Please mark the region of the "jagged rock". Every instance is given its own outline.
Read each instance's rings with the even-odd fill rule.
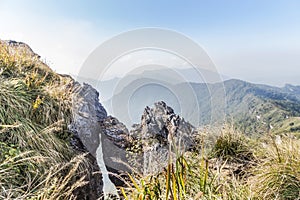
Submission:
[[[129,132],[125,125],[118,120],[117,118],[110,116],[106,117],[101,124],[104,134],[117,146],[121,148],[126,148],[129,146],[131,138],[129,134]]]
[[[115,144],[121,145],[124,137],[120,135],[122,134],[126,135],[126,131],[128,132],[125,126],[118,122],[118,120],[111,117],[107,117],[107,113],[106,111],[99,101],[99,93],[91,86],[84,83],[83,86],[77,83],[77,88],[73,95],[73,107],[72,111],[73,115],[73,121],[69,128],[80,140],[85,148],[95,157],[102,173],[103,185],[99,185],[99,187],[103,187],[104,194],[112,191],[116,191],[114,184],[118,185],[123,184],[119,179],[112,175],[108,175],[107,171],[117,173],[119,169],[122,169],[120,164],[113,162],[110,157],[114,155],[117,157],[124,157],[124,150],[118,152],[118,148]],[[108,136],[114,141],[108,140]],[[118,130],[119,127],[123,130]]]
[[[99,93],[91,86],[85,83],[81,87],[77,82],[77,88],[73,95],[73,104],[72,109],[73,119],[72,123],[69,128],[75,135],[79,137],[86,149],[95,157],[96,150],[100,143],[99,139],[99,135],[101,132],[101,128],[99,122],[101,122],[107,117],[107,113],[99,101]]]
[[[98,92],[88,84],[83,84],[83,86],[76,82],[74,82],[73,103],[72,112],[73,118],[71,123],[68,128],[73,134],[73,136],[70,141],[73,148],[78,151],[85,152],[89,152],[88,158],[91,163],[91,166],[87,175],[86,180],[88,184],[76,189],[73,193],[77,199],[99,199],[103,194],[103,178],[96,160],[96,150],[99,145],[100,141],[99,142],[100,127],[98,123],[99,121],[104,119],[106,115],[106,112],[99,102],[98,99]]]
[[[142,166],[138,166],[143,169],[144,174],[154,173],[159,171],[167,165],[169,155],[170,156],[175,157],[175,147],[177,152],[182,152],[193,148],[195,144],[193,137],[196,131],[193,126],[178,115],[176,115],[171,107],[167,106],[165,102],[161,101],[154,104],[153,108],[146,107],[143,114],[141,118],[141,123],[133,126],[133,129],[130,133],[134,140],[132,141],[141,141],[142,145],[142,150],[143,156]]]
[[[141,122],[139,125],[135,125],[133,130],[131,132],[131,136],[135,138],[140,138],[144,140],[156,139],[157,143],[153,146],[160,146],[168,144],[171,141],[178,145],[180,144],[182,149],[186,150],[191,149],[194,145],[192,136],[193,137],[195,130],[193,126],[178,115],[176,115],[171,107],[167,106],[165,102],[161,101],[154,104],[153,108],[146,107],[143,114],[141,118]]]
[[[87,84],[79,85],[81,84],[76,83],[77,88],[73,95],[73,121],[69,128],[75,135],[75,137],[79,138],[80,142],[77,139],[76,147],[80,146],[81,142],[86,150],[87,150],[97,159],[103,160],[99,165],[100,169],[107,168],[103,171],[109,171],[109,181],[106,173],[102,174],[104,182],[103,192],[105,193],[105,183],[113,184],[117,186],[123,186],[125,182],[119,177],[126,178],[120,174],[125,171],[127,172],[131,170],[123,163],[127,163],[126,154],[126,149],[130,143],[130,138],[129,133],[125,125],[120,122],[115,118],[111,116],[108,116],[106,111],[99,101],[99,93],[91,86]],[[96,150],[102,151],[101,158],[97,155]],[[106,166],[102,166],[102,162]],[[116,176],[111,174],[116,174]]]

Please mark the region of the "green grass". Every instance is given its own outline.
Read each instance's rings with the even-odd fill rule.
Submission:
[[[278,123],[276,127],[274,127],[274,134],[283,135],[287,133],[291,133],[298,138],[300,138],[300,118],[298,117],[290,117],[286,119],[279,123]]]
[[[136,200],[143,199],[173,199],[175,200],[190,199],[246,199],[250,194],[250,190],[245,181],[234,175],[233,169],[225,169],[228,165],[229,161],[228,160],[230,157],[231,162],[240,162],[240,159],[247,157],[248,158],[255,159],[252,151],[247,143],[247,140],[241,140],[242,136],[237,133],[233,134],[239,138],[233,137],[232,132],[226,129],[217,139],[217,143],[209,149],[203,148],[211,145],[212,141],[209,141],[209,137],[199,136],[203,139],[199,144],[200,152],[186,152],[182,154],[177,154],[176,159],[170,160],[169,163],[162,172],[152,175],[145,176],[138,174],[131,174],[129,183],[127,183],[127,187],[122,188],[123,194],[127,199],[132,199]],[[239,151],[236,146],[238,142],[238,147],[243,147],[243,151]]]
[[[74,199],[73,191],[85,184],[85,178],[88,173],[89,164],[85,155],[75,151],[70,147],[69,142],[71,135],[66,128],[72,119],[71,112],[71,86],[72,80],[68,78],[64,78],[54,73],[36,57],[29,54],[26,50],[12,49],[1,43],[0,42],[0,152],[0,199]]]
[[[249,138],[237,131],[232,127],[231,128],[227,127],[222,130],[222,131],[220,135],[216,139],[215,143],[210,152],[210,156],[212,157],[216,157],[220,159],[239,162],[249,161],[254,160],[253,146],[252,142]]]
[[[249,181],[251,187],[254,193],[256,199],[300,199],[300,144],[299,140],[286,137],[281,140],[282,141],[269,140],[267,145],[264,147],[262,147],[262,157],[259,164],[253,171],[254,176]]]
[[[300,199],[300,143],[298,139],[291,137],[282,138],[280,144],[270,136],[263,138],[259,138],[251,139],[238,133],[231,128],[226,128],[217,138],[213,146],[198,152],[187,152],[176,159],[183,159],[186,167],[182,168],[178,161],[170,162],[165,171],[155,175],[143,176],[135,174],[131,174],[131,180],[127,187],[122,189],[123,195],[130,199],[138,200],[143,199],[230,199],[238,200],[249,199],[265,199],[269,200],[278,199]],[[205,142],[212,143],[204,137],[201,146],[205,146]],[[240,173],[235,173],[237,168]],[[174,194],[178,195],[175,198]]]

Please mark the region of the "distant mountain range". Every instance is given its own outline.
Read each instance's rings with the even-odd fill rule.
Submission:
[[[136,80],[143,79],[150,79],[167,82],[172,84],[176,84],[189,82],[194,83],[214,83],[219,82],[222,80],[229,80],[230,77],[211,71],[203,69],[189,68],[166,68],[158,70],[151,69],[139,72],[128,74],[125,79],[122,77],[115,77],[108,80],[95,80],[87,78],[80,77],[75,77],[78,81],[83,82],[87,82],[92,85],[100,91],[101,99],[105,101],[111,98],[115,94],[119,92],[123,87]],[[122,85],[119,84],[121,80]],[[116,89],[117,87],[117,91],[113,91]]]
[[[281,88],[266,85],[249,83],[241,80],[231,79],[222,75],[217,78],[215,82],[206,83],[204,77],[214,80],[210,77],[217,77],[216,73],[208,71],[201,72],[202,78],[192,70],[179,71],[180,79],[170,71],[166,70],[164,71],[146,71],[141,74],[130,75],[123,79],[119,78],[99,82],[90,80],[85,80],[95,86],[99,90],[102,102],[107,111],[115,116],[129,127],[134,123],[138,123],[145,107],[153,105],[157,101],[164,101],[175,110],[174,111],[196,126],[213,125],[229,121],[246,134],[262,134],[271,131],[279,133],[291,131],[296,133],[300,132],[300,86],[287,85]],[[226,81],[216,82],[222,79]]]

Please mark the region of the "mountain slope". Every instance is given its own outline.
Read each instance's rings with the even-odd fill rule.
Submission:
[[[241,128],[242,131],[247,134],[254,133],[260,134],[279,129],[285,123],[286,119],[300,116],[300,100],[294,92],[287,92],[284,88],[280,88],[263,85],[252,84],[236,80],[231,80],[224,83],[225,84],[227,101],[227,114],[233,117],[236,125]]]

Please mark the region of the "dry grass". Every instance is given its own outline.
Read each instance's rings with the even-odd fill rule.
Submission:
[[[270,139],[266,141],[269,142],[262,147],[261,152],[262,157],[260,163],[257,167],[253,169],[254,176],[250,179],[249,183],[256,199],[300,199],[300,141],[289,137],[285,137],[280,140],[275,141]]]
[[[174,163],[169,163],[165,172],[152,176],[143,177],[143,176],[132,175],[130,185],[122,190],[127,199],[213,199],[254,199],[269,200],[300,199],[300,141],[294,137],[290,136],[274,139],[272,135],[264,138],[251,139],[232,131],[232,129],[227,129],[217,139],[215,145],[210,149],[202,150],[202,153],[195,153],[188,152],[182,155],[188,167],[182,168]],[[236,166],[239,166],[239,170],[243,172],[243,176],[235,174]],[[208,159],[205,152],[211,152]],[[179,184],[184,187],[178,187]],[[182,192],[182,196],[178,195]],[[173,196],[177,193],[177,197]]]
[[[250,194],[249,187],[241,180],[236,177],[231,169],[225,169],[228,163],[224,159],[226,154],[211,154],[212,150],[215,151],[221,152],[221,148],[225,148],[224,152],[228,152],[228,149],[233,148],[235,151],[236,142],[239,141],[238,146],[245,147],[243,153],[247,152],[245,155],[252,151],[245,145],[246,141],[244,141],[226,134],[231,134],[230,130],[227,130],[219,136],[218,141],[211,149],[204,149],[201,147],[208,146],[213,142],[202,136],[202,140],[199,149],[203,149],[200,152],[186,152],[183,154],[178,154],[175,160],[169,162],[164,171],[155,175],[144,176],[137,174],[131,174],[130,178],[131,180],[127,187],[122,189],[123,195],[128,199],[165,199],[180,200],[185,199],[189,200],[204,199],[246,199]],[[212,161],[217,158],[208,158],[212,156],[212,155],[219,156],[218,159],[221,164],[217,165]],[[237,154],[229,154],[230,158],[232,158]],[[238,154],[237,158],[241,158],[241,154]],[[205,145],[207,141],[209,145]],[[219,144],[224,141],[224,144]]]
[[[66,127],[71,122],[71,104],[72,80],[67,77],[62,77],[54,73],[34,55],[25,49],[17,49],[7,46],[3,43],[0,43],[0,148],[0,199],[76,199],[72,192],[77,188],[82,187],[85,183],[85,178],[88,173],[89,165],[86,156],[75,151],[69,146],[69,140],[71,136]]]

